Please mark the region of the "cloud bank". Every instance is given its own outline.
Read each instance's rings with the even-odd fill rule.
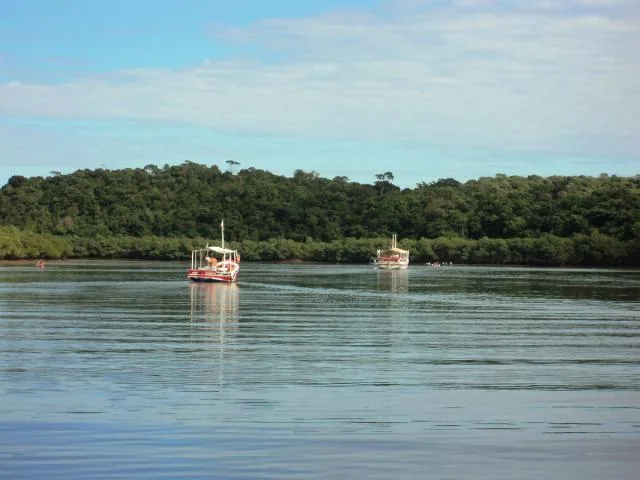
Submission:
[[[19,78],[0,84],[0,115],[21,118],[35,117],[67,120],[134,121],[197,125],[223,132],[355,140],[421,141],[437,145],[572,154],[639,156],[640,112],[640,13],[636,2],[621,0],[512,1],[472,0],[445,1],[400,0],[372,9],[333,11],[317,17],[265,19],[242,28],[212,24],[208,31],[211,41],[240,46],[252,56],[210,59],[186,69],[128,69],[97,76],[76,76],[63,83],[27,82]]]

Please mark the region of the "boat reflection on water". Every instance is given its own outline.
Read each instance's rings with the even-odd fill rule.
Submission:
[[[234,335],[239,329],[239,310],[238,305],[239,289],[236,283],[213,283],[189,282],[191,313],[190,317],[191,325],[191,344],[198,344],[198,349],[204,347],[208,360],[218,365],[213,371],[217,371],[217,381],[221,387],[225,385],[225,365],[228,355],[234,351],[229,346],[233,341]]]
[[[379,292],[388,292],[400,294],[404,293],[408,293],[409,288],[408,287],[409,283],[408,278],[409,273],[407,269],[400,270],[377,270],[378,278],[377,284]]]
[[[218,341],[223,342],[226,334],[238,329],[239,315],[238,310],[239,287],[234,283],[189,283],[191,312],[190,319],[193,327],[199,326],[210,332],[217,332]],[[212,340],[203,335],[202,340]]]

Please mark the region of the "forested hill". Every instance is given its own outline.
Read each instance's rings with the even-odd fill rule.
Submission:
[[[343,238],[370,238],[398,233],[400,238],[464,237],[469,239],[492,238],[537,238],[545,234],[566,237],[597,232],[627,243],[640,235],[640,177],[601,176],[597,177],[521,177],[500,175],[461,183],[453,179],[447,179],[402,190],[392,183],[393,174],[379,175],[369,184],[354,183],[343,177],[327,179],[299,170],[290,178],[251,168],[234,173],[220,171],[219,167],[186,162],[181,165],[161,168],[151,165],[141,169],[107,170],[80,170],[72,174],[29,178],[14,175],[0,191],[0,225],[16,227],[24,231],[85,237],[96,236],[142,236],[219,238],[219,222],[224,217],[226,233],[229,239],[262,240],[281,238],[302,241],[309,239],[325,242]]]

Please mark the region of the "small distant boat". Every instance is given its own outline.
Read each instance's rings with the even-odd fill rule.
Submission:
[[[441,261],[435,261],[433,262],[426,262],[426,266],[438,268],[442,266],[448,266],[453,265],[453,262],[451,261],[439,262]]]
[[[390,248],[377,250],[377,255],[374,264],[381,269],[404,269],[408,268],[409,262],[409,251],[397,247],[397,235],[393,234]]]
[[[193,250],[191,257],[191,267],[187,273],[187,278],[192,281],[197,282],[224,282],[228,283],[237,281],[239,272],[240,256],[237,250],[224,248],[224,221],[220,223],[221,229],[221,246],[210,246],[208,245],[203,248]]]

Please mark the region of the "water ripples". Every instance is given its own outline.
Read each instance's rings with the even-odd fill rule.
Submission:
[[[45,271],[13,266],[0,269],[0,450],[0,465],[7,478],[181,478],[211,476],[222,478],[355,478],[422,477],[428,465],[436,477],[511,478],[601,478],[602,470],[619,479],[640,467],[635,454],[640,443],[639,405],[640,374],[640,284],[636,272],[609,270],[496,269],[453,267],[434,269],[413,267],[407,272],[380,272],[365,266],[283,265],[245,265],[238,285],[189,285],[177,264],[111,262],[51,262]],[[603,468],[594,470],[584,463],[585,451]]]

